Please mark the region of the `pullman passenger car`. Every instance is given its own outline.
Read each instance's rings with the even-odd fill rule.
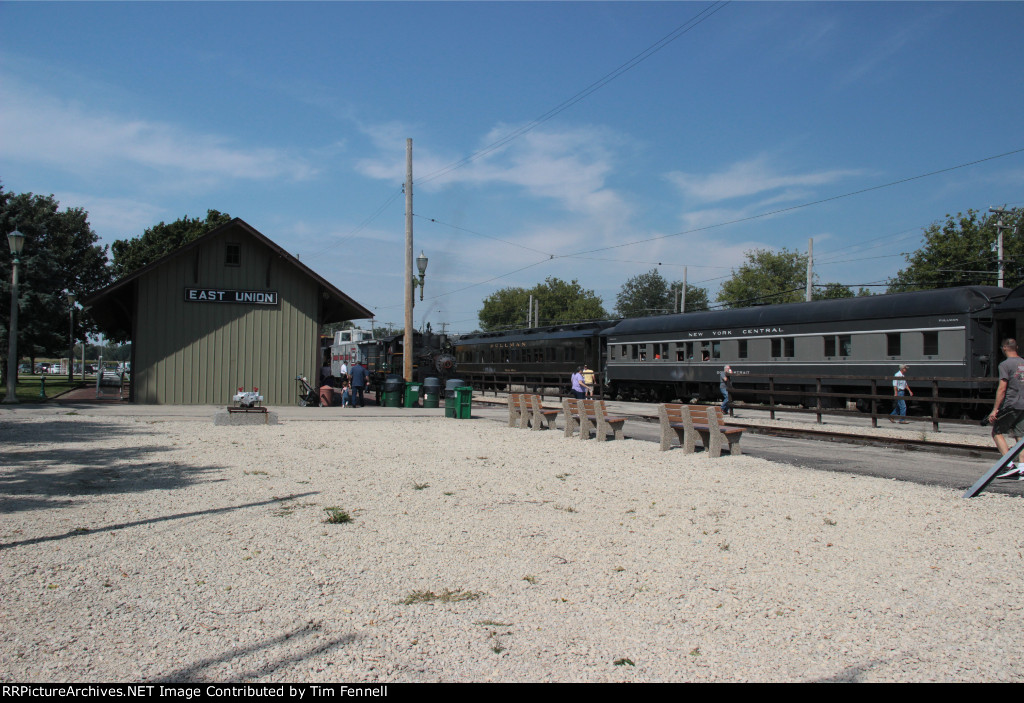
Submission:
[[[501,332],[484,332],[462,335],[455,344],[457,375],[477,388],[503,387],[509,378],[502,379],[502,375],[513,374],[516,378],[512,381],[558,386],[567,385],[576,368],[586,363],[597,374],[603,367],[603,348],[601,331],[615,323],[609,321],[578,323]]]

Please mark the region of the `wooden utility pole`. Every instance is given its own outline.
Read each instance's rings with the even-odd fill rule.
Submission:
[[[405,322],[403,348],[403,377],[408,382],[413,380],[414,345],[413,334],[413,307],[414,303],[413,270],[413,236],[412,147],[412,139],[408,137],[406,153],[406,175],[405,190],[406,212],[405,231],[406,237],[405,260]]]
[[[813,298],[813,287],[812,283],[813,279],[813,238],[809,238],[808,249],[807,269],[806,292],[805,302],[811,302]]]

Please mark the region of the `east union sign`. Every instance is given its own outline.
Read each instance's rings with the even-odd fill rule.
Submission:
[[[222,303],[235,303],[259,305],[277,305],[279,301],[277,291],[260,291],[213,289],[205,289],[185,288],[185,302]]]

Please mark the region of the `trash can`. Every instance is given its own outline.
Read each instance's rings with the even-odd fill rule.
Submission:
[[[319,388],[320,407],[331,407],[334,403],[334,388],[329,385],[324,385]]]
[[[453,416],[458,419],[471,419],[472,393],[473,390],[471,386],[463,386],[455,389],[455,396],[456,414]]]
[[[396,374],[390,374],[386,376],[384,384],[384,406],[389,407],[402,407],[402,395],[405,385],[404,378]]]
[[[404,406],[407,408],[413,408],[418,407],[419,395],[423,384],[419,382],[409,382],[405,384],[405,402]]]
[[[465,382],[460,379],[450,379],[446,382],[445,389],[445,417],[456,418],[456,411],[457,407],[455,395],[455,389],[464,386]]]
[[[440,379],[434,377],[424,379],[423,386],[423,408],[439,408],[439,399],[441,391],[441,386]]]

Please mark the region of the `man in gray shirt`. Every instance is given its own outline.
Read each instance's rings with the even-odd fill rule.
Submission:
[[[1017,352],[1017,342],[1009,337],[1002,342],[1001,348],[1006,358],[999,366],[999,383],[993,408],[988,418],[992,425],[992,436],[1000,452],[1004,455],[1011,450],[1006,439],[1007,435],[1014,437],[1015,442],[1024,436],[1024,361]],[[996,478],[1016,478],[1024,481],[1024,470],[1011,461],[1004,473]]]

